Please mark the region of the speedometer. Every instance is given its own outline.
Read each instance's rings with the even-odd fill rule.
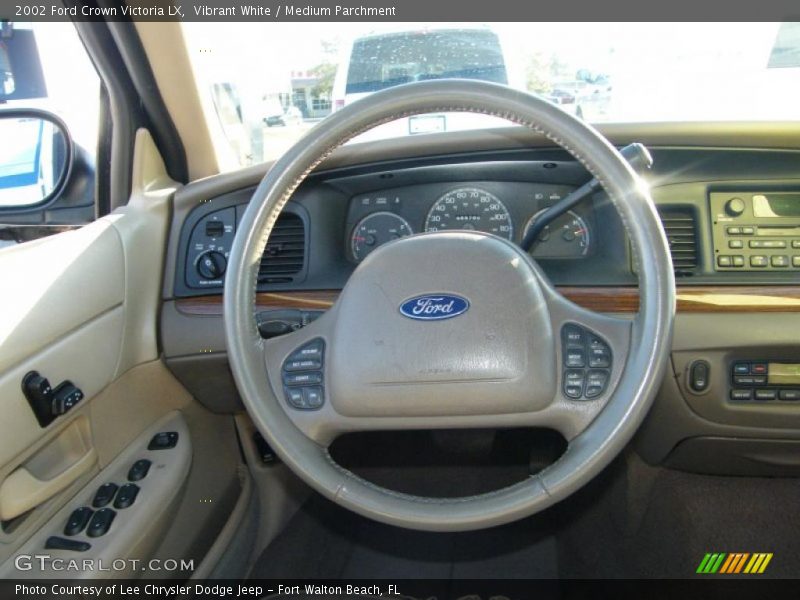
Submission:
[[[494,234],[511,241],[513,234],[513,227],[511,217],[505,206],[496,196],[485,190],[470,187],[452,190],[441,197],[435,202],[428,213],[425,224],[425,231],[430,232],[456,230],[474,230]]]

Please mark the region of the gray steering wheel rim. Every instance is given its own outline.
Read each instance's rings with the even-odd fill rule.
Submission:
[[[306,135],[275,163],[257,188],[242,219],[229,258],[224,297],[225,332],[230,365],[244,404],[256,425],[288,467],[321,494],[362,515],[394,525],[423,530],[446,531],[474,530],[514,521],[540,511],[569,496],[605,468],[629,442],[648,412],[668,363],[675,307],[674,276],[667,242],[650,195],[622,156],[594,129],[541,98],[500,85],[466,80],[442,80],[410,84],[378,92],[333,114]],[[606,406],[585,431],[571,441],[565,454],[546,470],[512,486],[486,494],[462,498],[425,498],[399,493],[371,484],[336,464],[325,450],[296,428],[273,391],[263,364],[263,344],[254,319],[257,269],[270,232],[282,208],[300,184],[330,153],[353,137],[383,123],[410,115],[448,111],[474,112],[501,117],[538,131],[569,152],[599,179],[625,224],[639,263],[640,308],[632,329],[630,350],[622,377]]]

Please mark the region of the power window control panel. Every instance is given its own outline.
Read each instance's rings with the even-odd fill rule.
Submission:
[[[174,448],[177,445],[179,436],[177,432],[173,431],[169,432],[160,432],[153,436],[148,446],[147,450],[162,450]]]
[[[86,535],[93,538],[105,535],[108,531],[117,514],[113,509],[107,508],[103,508],[94,513],[90,521],[86,530]]]
[[[282,366],[282,375],[286,400],[292,408],[300,410],[316,410],[322,407],[324,403],[324,343],[322,339],[315,339],[296,349],[284,362]]]
[[[76,509],[70,516],[63,532],[67,536],[75,536],[82,532],[86,527],[94,513],[92,509],[88,507],[81,507]]]
[[[577,400],[598,398],[604,394],[608,386],[613,360],[611,349],[607,342],[597,335],[586,328],[577,324],[571,323],[564,325],[561,330],[562,346],[562,363],[563,367],[562,388],[564,395],[570,399]]]
[[[127,476],[128,482],[135,482],[144,479],[147,475],[152,464],[150,460],[146,459],[140,459],[133,464],[128,472]]]
[[[45,549],[60,550],[65,550],[79,552],[85,552],[91,549],[91,544],[87,542],[59,537],[60,536],[50,536],[45,543]]]

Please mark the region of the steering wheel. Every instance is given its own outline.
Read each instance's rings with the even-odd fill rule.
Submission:
[[[596,130],[541,98],[497,84],[463,80],[418,82],[378,92],[333,114],[296,143],[264,176],[243,217],[230,254],[224,294],[224,316],[229,360],[241,397],[256,425],[282,460],[316,491],[343,506],[378,521],[420,530],[453,531],[485,528],[527,517],[565,498],[598,474],[627,444],[643,420],[658,389],[668,361],[675,306],[674,278],[668,245],[650,195],[625,160]],[[456,231],[416,234],[377,248],[356,268],[331,310],[295,333],[263,341],[254,319],[257,273],[262,254],[279,213],[303,180],[335,149],[362,132],[389,121],[418,114],[444,111],[483,113],[528,126],[562,146],[598,178],[622,218],[638,258],[640,306],[634,318],[611,317],[583,309],[561,296],[528,254],[509,241],[481,232]],[[507,488],[469,497],[431,498],[399,493],[366,481],[332,461],[327,447],[344,432],[375,430],[503,427],[547,427],[559,431],[568,442],[566,451],[552,466]]]

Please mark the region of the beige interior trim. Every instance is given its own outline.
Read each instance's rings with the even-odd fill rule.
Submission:
[[[63,471],[50,479],[40,479],[30,472],[26,466],[19,467],[5,479],[0,487],[0,520],[10,520],[41,504],[63,490],[90,470],[96,462],[97,456],[95,449],[90,447],[77,462],[69,466]]]
[[[180,185],[170,179],[158,150],[149,132],[140,128],[136,133],[132,171],[132,194],[127,205],[118,209],[108,217],[119,233],[124,248],[125,300],[125,323],[119,359],[114,377],[119,376],[135,365],[154,360],[158,357],[157,317],[160,303],[159,299],[171,206],[172,195]]]
[[[150,64],[161,95],[186,150],[190,181],[219,173],[219,167],[212,139],[205,116],[180,22],[153,22],[133,21]]]

